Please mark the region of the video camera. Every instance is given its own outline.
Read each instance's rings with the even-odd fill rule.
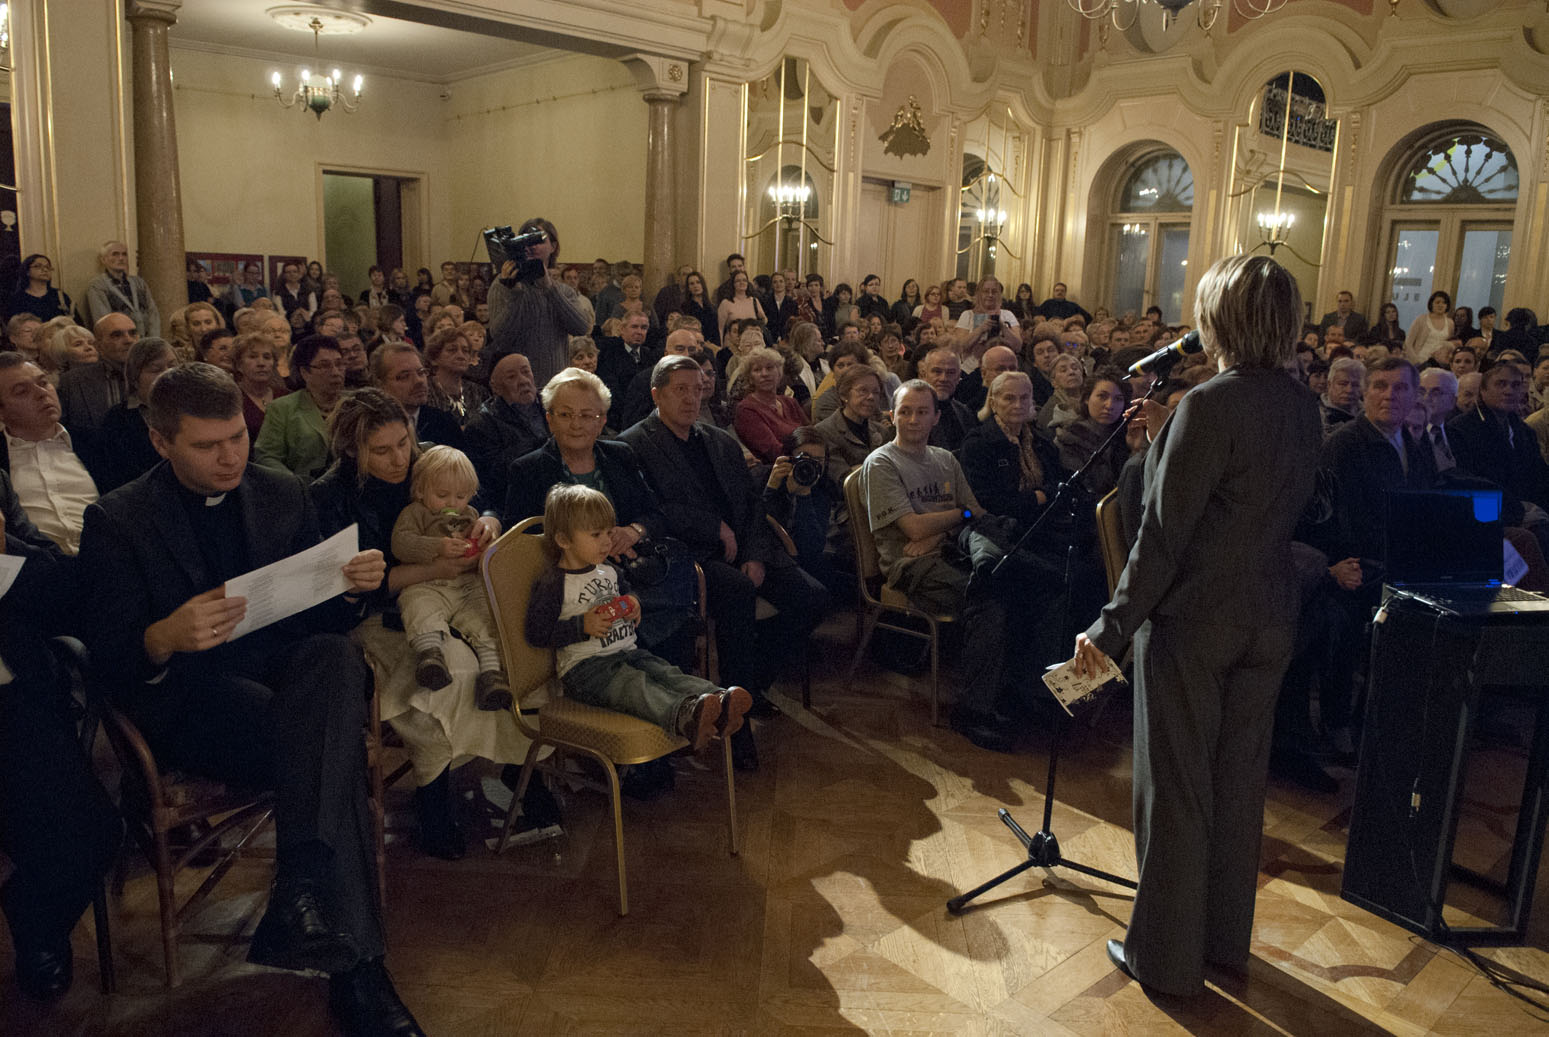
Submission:
[[[520,282],[531,282],[539,280],[544,275],[545,265],[542,260],[527,258],[527,250],[548,240],[545,231],[540,228],[534,228],[520,234],[515,233],[510,225],[483,229],[482,234],[490,260],[498,277],[505,263],[509,261],[515,264],[517,269],[516,279]]]

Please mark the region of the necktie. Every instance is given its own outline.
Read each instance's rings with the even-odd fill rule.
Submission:
[[[1433,426],[1430,431],[1430,437],[1438,473],[1444,472],[1456,467],[1456,463],[1445,437],[1444,430],[1439,426]]]

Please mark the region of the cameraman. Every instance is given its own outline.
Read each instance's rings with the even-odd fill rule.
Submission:
[[[838,489],[827,476],[827,446],[821,434],[812,426],[800,426],[783,441],[782,451],[770,471],[762,493],[765,511],[787,531],[795,547],[798,565],[833,592],[842,585],[829,558],[833,505],[841,497]]]
[[[976,284],[972,307],[961,314],[956,323],[957,327],[967,330],[975,330],[987,321],[997,318],[1002,326],[1015,329],[1019,326],[1016,316],[1002,305],[1002,285],[993,275],[987,275]]]
[[[568,366],[569,336],[590,334],[591,326],[576,290],[550,275],[560,249],[556,230],[548,220],[534,217],[520,225],[518,236],[541,231],[545,240],[527,247],[523,263],[505,261],[489,291],[490,337],[493,350],[491,366],[505,355],[518,352],[528,357],[539,389],[555,374]]]

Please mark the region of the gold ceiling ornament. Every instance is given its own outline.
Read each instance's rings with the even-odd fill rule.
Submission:
[[[910,95],[906,103],[900,106],[889,127],[878,138],[884,145],[884,152],[902,157],[928,154],[931,144],[923,123],[922,111],[914,95]]]

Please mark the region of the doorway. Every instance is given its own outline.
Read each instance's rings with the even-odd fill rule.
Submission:
[[[862,184],[858,225],[865,230],[856,254],[859,267],[855,272],[856,280],[874,272],[883,279],[883,295],[891,302],[897,299],[904,280],[913,277],[923,285],[940,280],[939,208],[942,189],[913,185],[908,202],[896,203],[891,200],[891,182],[865,177]]]
[[[416,178],[371,173],[324,170],[322,176],[324,240],[324,261],[326,269],[339,276],[341,287],[352,301],[369,285],[369,268],[375,264],[385,272],[405,267],[405,240],[417,239],[417,203],[420,181]]]

